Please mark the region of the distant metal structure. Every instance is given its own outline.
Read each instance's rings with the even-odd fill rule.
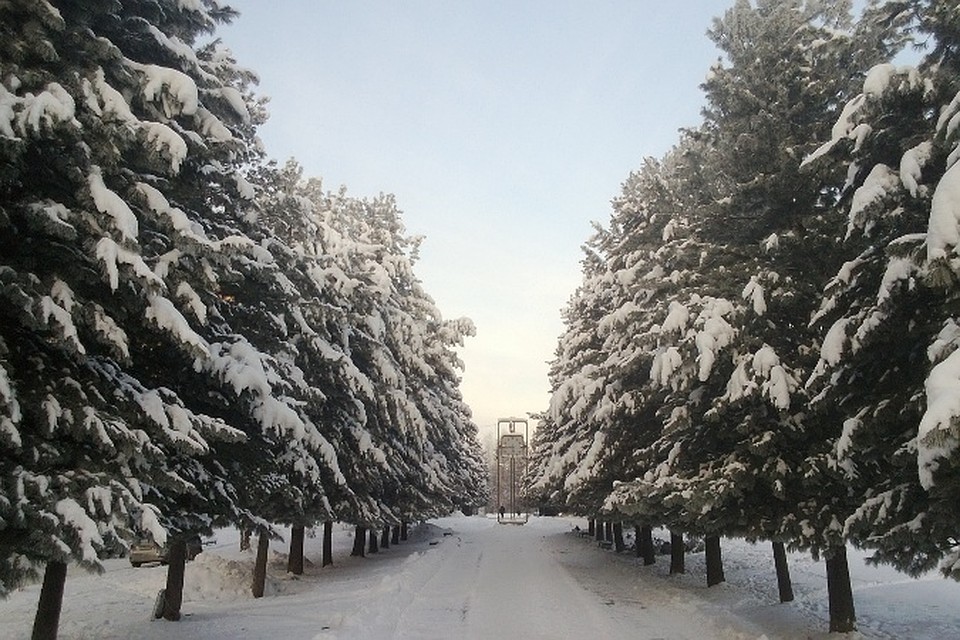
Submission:
[[[528,512],[522,514],[517,499],[517,491],[519,478],[526,469],[528,458],[529,428],[528,420],[524,418],[500,418],[497,424],[497,495],[500,506],[498,514],[498,522],[505,524],[524,524],[529,516]],[[504,498],[508,498],[509,512],[504,505]],[[503,482],[503,475],[507,476],[506,488]],[[505,487],[509,492],[506,496],[504,493]],[[522,424],[522,433],[517,431]]]

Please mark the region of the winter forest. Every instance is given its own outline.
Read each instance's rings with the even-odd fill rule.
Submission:
[[[856,628],[846,560],[846,543],[870,550],[875,561],[914,575],[936,568],[949,578],[960,579],[958,516],[960,485],[960,325],[957,320],[960,265],[960,6],[953,0],[872,1],[854,21],[849,2],[738,0],[708,31],[722,55],[702,85],[707,100],[700,125],[683,131],[673,149],[662,158],[649,158],[624,181],[610,217],[585,244],[581,284],[564,310],[565,329],[551,366],[552,396],[537,433],[527,488],[530,498],[561,505],[593,518],[590,528],[636,526],[639,552],[652,527],[665,527],[680,544],[685,535],[705,539],[708,583],[723,581],[719,539],[734,536],[771,543],[781,571],[784,546],[826,559],[832,631]]]
[[[255,536],[261,575],[268,541],[281,526],[291,528],[290,572],[303,571],[303,529],[346,523],[355,528],[356,551],[398,535],[407,524],[486,504],[488,471],[474,422],[458,387],[463,366],[456,351],[475,330],[468,319],[445,319],[415,274],[420,238],[407,234],[394,197],[357,198],[270,156],[256,134],[268,115],[254,72],[239,65],[216,33],[237,14],[217,0],[2,0],[0,10],[0,595],[42,579],[34,637],[54,638],[68,565],[97,571],[144,536],[171,549],[162,616],[178,620],[188,539],[229,525]],[[831,631],[851,631],[857,624],[846,561],[848,543],[911,576],[933,570],[960,581],[960,254],[960,6],[953,0],[870,0],[855,14],[850,0],[736,0],[707,32],[721,55],[702,86],[706,100],[701,124],[681,131],[673,149],[626,176],[609,218],[585,243],[581,284],[569,299],[550,375],[549,407],[539,413],[523,490],[527,501],[588,517],[592,531],[635,529],[638,553],[648,554],[653,528],[671,532],[674,569],[682,573],[684,539],[705,540],[709,583],[723,582],[723,537],[769,542],[781,578],[781,599],[790,599],[785,550],[809,552],[827,563]]]
[[[214,34],[235,12],[213,0],[83,1],[16,0],[0,3],[0,443],[0,594],[43,572],[44,589],[37,621],[54,626],[68,563],[97,569],[104,558],[125,555],[132,541],[144,535],[172,548],[165,617],[178,618],[176,566],[182,579],[185,539],[229,523],[267,540],[279,524],[299,529],[338,521],[356,524],[358,539],[399,531],[405,524],[485,502],[486,473],[475,426],[458,388],[461,365],[454,349],[474,330],[469,320],[444,320],[414,274],[419,239],[407,236],[392,196],[362,199],[324,190],[319,180],[306,178],[293,160],[281,166],[269,158],[255,135],[266,114],[252,72],[239,66]]]

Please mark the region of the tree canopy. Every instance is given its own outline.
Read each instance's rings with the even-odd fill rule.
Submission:
[[[268,157],[256,133],[267,112],[254,90],[256,80],[215,36],[217,27],[236,15],[218,2],[55,2],[20,0],[0,6],[0,436],[0,588],[4,593],[48,561],[79,562],[96,569],[103,557],[122,553],[133,538],[147,534],[156,540],[230,523],[247,528],[336,520],[376,526],[425,517],[483,501],[484,474],[476,428],[459,391],[461,364],[455,351],[473,331],[469,320],[445,320],[414,274],[419,239],[405,235],[401,213],[391,195],[365,199],[323,190],[319,179],[305,179],[295,161],[280,166]]]

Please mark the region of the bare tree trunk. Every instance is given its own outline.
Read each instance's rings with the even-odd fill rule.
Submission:
[[[323,527],[322,560],[322,566],[333,565],[332,552],[332,535],[333,521],[325,521]]]
[[[304,570],[304,558],[303,554],[305,530],[305,525],[295,525],[291,527],[291,536],[289,553],[287,571],[295,575],[302,575]]]
[[[400,543],[400,537],[401,529],[400,525],[394,525],[393,529],[392,527],[391,540],[392,544],[397,545]]]
[[[378,530],[372,527],[369,531],[369,543],[368,550],[370,554],[375,554],[379,552],[378,539]]]
[[[170,541],[167,559],[168,565],[163,600],[162,618],[171,621],[180,620],[183,591],[186,557],[186,540],[180,536]]]
[[[390,527],[386,525],[383,529],[381,537],[381,548],[386,549],[390,548]]]
[[[606,521],[604,524],[604,540],[608,542],[613,542],[613,521]]]
[[[617,521],[613,523],[613,539],[615,551],[619,553],[623,552],[625,546],[623,534],[623,526],[621,521]]]
[[[830,620],[830,632],[846,633],[856,631],[856,618],[845,545],[829,548],[826,563]]]
[[[250,549],[250,540],[252,532],[248,529],[242,529],[239,543],[239,547],[241,551],[245,551]]]
[[[721,541],[719,535],[710,535],[705,538],[706,554],[707,587],[714,586],[725,581],[722,559],[721,546]]]
[[[598,519],[596,522],[595,540],[599,542],[604,540],[604,525],[603,521]]]
[[[400,541],[407,541],[408,537],[408,523],[405,521],[403,521],[400,526]]]
[[[262,529],[259,533],[256,560],[253,577],[252,594],[254,598],[259,598],[263,597],[265,590],[266,571],[269,546],[269,539],[266,531]]]
[[[364,551],[366,539],[366,529],[363,527],[358,525],[355,529],[353,548],[350,555],[353,557],[364,557],[365,555]]]
[[[643,558],[643,562],[645,566],[654,565],[656,556],[652,535],[652,528],[648,525],[642,525],[638,537],[640,550],[640,554]]]
[[[671,557],[670,574],[685,574],[685,551],[683,539],[683,534],[671,531],[670,533],[671,539]]]
[[[67,563],[57,561],[50,561],[46,565],[36,614],[32,631],[32,640],[53,640],[57,637],[67,570]]]
[[[592,538],[595,534],[595,520],[593,519],[589,519],[588,522],[588,535]]]
[[[780,601],[782,603],[794,601],[794,595],[786,555],[785,546],[783,542],[772,541],[772,543],[777,577]]]

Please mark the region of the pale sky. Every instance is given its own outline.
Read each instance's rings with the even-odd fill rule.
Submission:
[[[345,185],[353,196],[395,194],[408,234],[425,236],[416,272],[446,318],[471,317],[478,329],[461,352],[466,367],[461,388],[482,431],[494,429],[498,418],[546,410],[549,400],[548,367],[563,327],[560,312],[580,281],[580,247],[591,233],[591,221],[606,222],[622,182],[648,156],[661,157],[678,139],[678,128],[698,125],[704,96],[698,87],[719,54],[704,33],[734,0],[610,0],[606,1],[448,0],[360,1],[326,0],[228,0],[242,16],[219,34],[241,63],[260,74],[260,94],[270,97],[270,121],[259,131],[270,156],[282,161],[294,157],[330,190]]]

